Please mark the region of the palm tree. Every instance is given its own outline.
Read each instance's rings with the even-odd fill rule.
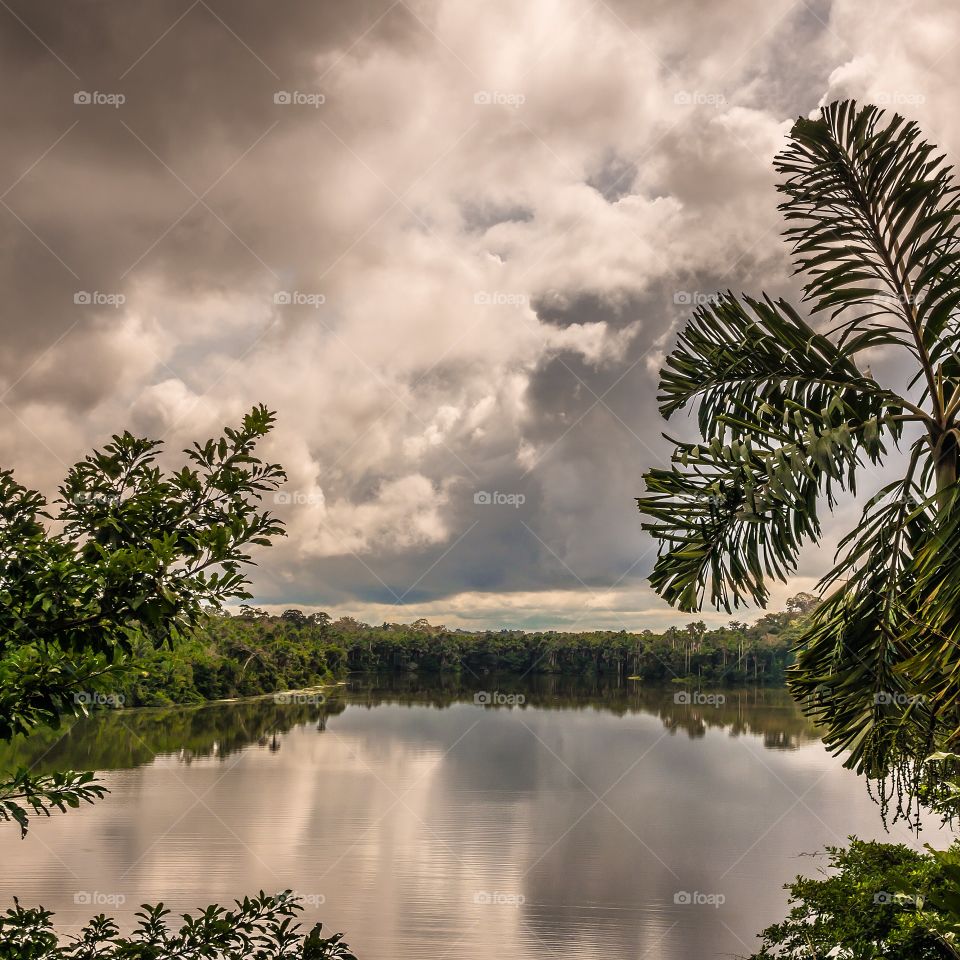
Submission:
[[[877,780],[891,774],[897,797],[915,799],[931,748],[949,748],[957,738],[960,688],[960,518],[957,504],[960,323],[960,203],[949,167],[912,121],[846,100],[823,107],[817,119],[798,119],[775,163],[796,273],[802,275],[805,316],[787,300],[726,294],[697,309],[665,363],[658,400],[665,419],[689,405],[695,409],[702,443],[677,442],[670,468],[646,473],[647,494],[637,500],[648,530],[662,542],[650,582],[662,597],[684,610],[697,610],[706,599],[728,612],[744,603],[766,605],[769,581],[795,571],[801,545],[821,538],[820,510],[834,506],[838,492],[851,491],[902,446],[903,476],[867,498],[860,523],[845,537],[817,592],[824,597],[803,635],[789,683],[808,714],[823,726],[827,746],[847,753],[846,764]],[[872,356],[885,358],[905,387],[877,382],[866,363]]]

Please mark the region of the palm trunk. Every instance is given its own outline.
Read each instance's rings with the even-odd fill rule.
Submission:
[[[939,434],[934,444],[934,454],[937,490],[937,500],[938,510],[944,510],[949,502],[948,492],[957,481],[958,467],[958,450],[956,438],[952,430]]]

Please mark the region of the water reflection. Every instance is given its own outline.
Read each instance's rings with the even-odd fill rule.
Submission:
[[[41,773],[65,769],[105,770],[131,768],[152,762],[159,755],[172,755],[187,765],[198,758],[214,757],[224,760],[252,744],[275,752],[280,749],[283,735],[296,727],[312,724],[322,731],[328,718],[343,711],[346,702],[340,697],[333,697],[323,705],[299,703],[277,703],[271,698],[207,704],[199,706],[100,711],[58,731],[46,730],[10,743],[0,744],[0,770],[26,765]]]
[[[732,737],[748,734],[762,738],[765,748],[789,750],[818,739],[816,727],[805,718],[784,688],[705,688],[698,690],[676,685],[650,684],[600,677],[586,678],[551,675],[519,678],[514,675],[490,675],[480,678],[439,677],[410,675],[356,676],[350,681],[350,702],[376,706],[383,703],[416,704],[441,707],[461,702],[473,702],[476,693],[494,691],[507,696],[518,694],[524,697],[523,708],[552,709],[594,709],[618,715],[647,714],[658,717],[670,732],[683,731],[691,737],[703,737],[708,729],[726,729]]]
[[[214,900],[226,901],[254,890],[292,888],[312,898],[307,917],[345,932],[361,960],[510,957],[515,960],[640,958],[672,960],[748,954],[758,930],[784,915],[783,881],[816,865],[797,856],[857,833],[866,838],[884,837],[879,815],[854,776],[827,754],[784,690],[703,690],[724,696],[724,702],[683,703],[677,688],[543,676],[524,681],[491,675],[471,682],[415,676],[355,678],[321,705],[260,700],[189,708],[112,712],[76,724],[61,737],[45,735],[5,749],[0,766],[34,762],[38,769],[74,768],[102,770],[112,793],[95,806],[38,823],[24,842],[0,831],[0,909],[14,894],[54,910],[63,929],[75,929],[91,912],[76,897],[92,891],[126,898],[114,911],[123,925],[143,902],[163,899],[176,913]],[[480,707],[474,701],[479,692],[524,700],[519,707]],[[683,904],[683,892],[724,895],[722,907]]]
[[[223,760],[252,744],[274,753],[281,749],[284,733],[310,723],[320,731],[349,704],[370,708],[389,704],[446,708],[462,703],[473,704],[478,691],[495,691],[505,697],[521,696],[521,710],[597,710],[618,716],[645,714],[657,717],[668,731],[699,739],[710,729],[726,730],[731,736],[752,735],[760,738],[767,749],[790,750],[817,739],[816,729],[796,708],[787,691],[781,688],[705,689],[698,693],[704,704],[682,702],[684,698],[697,699],[698,691],[680,687],[644,684],[613,678],[584,678],[546,675],[528,678],[492,675],[482,678],[404,675],[354,675],[347,686],[329,690],[324,704],[276,702],[272,697],[182,707],[100,711],[59,731],[41,731],[27,739],[0,744],[0,770],[25,765],[40,773],[69,768],[105,770],[136,767],[153,761],[158,755],[170,755],[187,764],[198,758],[216,757]]]

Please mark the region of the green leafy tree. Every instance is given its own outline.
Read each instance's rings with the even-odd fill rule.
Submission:
[[[918,853],[903,845],[866,842],[852,838],[848,848],[828,847],[826,853],[831,873],[818,878],[800,877],[788,884],[790,911],[784,922],[770,926],[760,934],[763,946],[750,960],[811,960],[828,957],[843,960],[944,960],[960,957],[956,939],[956,907],[947,902],[957,899],[956,884],[960,855],[957,850],[928,854]]]
[[[161,443],[124,433],[70,469],[51,511],[41,495],[18,484],[9,471],[0,473],[0,741],[44,727],[54,730],[65,719],[86,713],[90,704],[117,704],[115,690],[137,672],[144,653],[180,644],[228,600],[249,598],[243,566],[252,562],[250,547],[268,546],[283,529],[260,501],[285,479],[282,469],[255,456],[255,444],[273,427],[274,415],[260,405],[245,416],[239,429],[225,428],[223,436],[186,450],[187,465],[165,474],[157,463]],[[355,960],[339,934],[324,938],[319,923],[304,938],[294,920],[301,906],[289,891],[274,898],[264,894],[237,902],[235,911],[213,904],[171,930],[163,904],[143,907],[132,935],[122,937],[114,921],[100,914],[65,944],[54,930],[50,911],[15,906],[0,917],[0,956],[28,960],[64,960],[68,958],[205,958],[227,960],[255,957]],[[25,835],[31,817],[96,801],[106,789],[91,773],[60,772],[37,776],[22,768],[0,777],[0,820],[15,821]]]
[[[143,640],[155,647],[173,643],[199,625],[210,607],[218,608],[228,599],[249,597],[242,566],[252,561],[247,551],[254,545],[266,546],[283,528],[258,501],[285,478],[281,467],[257,459],[253,447],[272,428],[273,414],[260,405],[245,416],[239,429],[226,428],[222,437],[187,449],[187,465],[166,475],[156,463],[162,443],[125,433],[70,468],[51,511],[42,495],[17,483],[9,470],[0,474],[0,738],[7,739],[40,726],[57,727],[64,718],[84,714],[92,703],[116,704],[110,689],[137,667],[130,651]],[[0,779],[0,819],[15,819],[26,833],[29,815],[94,801],[104,791],[91,776],[69,773],[37,779],[22,770]]]
[[[921,790],[930,749],[956,743],[960,718],[960,512],[957,508],[960,305],[960,201],[950,168],[912,121],[846,100],[824,107],[816,119],[798,119],[775,165],[797,273],[803,277],[803,310],[780,298],[725,295],[697,309],[665,363],[659,399],[663,416],[694,407],[701,442],[676,442],[671,468],[650,470],[639,506],[662,547],[650,581],[667,601],[691,612],[707,600],[727,612],[747,601],[765,606],[770,579],[783,580],[795,569],[801,545],[821,538],[821,511],[881,463],[903,442],[904,475],[871,495],[818,590],[824,597],[802,634],[790,687],[849,766],[878,780],[891,773],[900,812]],[[869,350],[896,358],[906,387],[878,382],[866,364]]]
[[[818,597],[812,594],[806,592],[802,592],[789,598],[786,603],[787,611],[792,614],[797,615],[802,615],[808,613],[813,610],[818,606],[820,601]]]
[[[357,960],[339,934],[323,938],[319,923],[304,938],[295,919],[302,907],[289,890],[275,897],[263,894],[235,902],[235,910],[212,904],[194,916],[184,915],[182,925],[171,930],[168,920],[170,912],[162,903],[155,906],[144,905],[138,916],[137,928],[128,936],[122,936],[113,920],[102,915],[93,919],[78,936],[62,941],[53,928],[51,912],[45,910],[24,908],[17,902],[0,917],[0,958],[12,960],[151,960],[269,960]]]

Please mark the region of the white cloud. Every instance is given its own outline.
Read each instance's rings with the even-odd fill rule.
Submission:
[[[426,0],[391,11],[374,30],[362,16],[321,33],[302,27],[320,15],[312,3],[285,24],[270,11],[234,27],[262,56],[327,94],[321,110],[272,107],[273,78],[248,61],[194,56],[195,28],[187,19],[130,75],[140,92],[123,118],[154,154],[109,117],[96,129],[79,126],[11,193],[10,202],[91,289],[123,287],[128,304],[109,315],[87,316],[59,343],[56,338],[77,318],[66,295],[78,282],[16,224],[0,264],[31,324],[10,325],[15,365],[0,363],[0,385],[13,386],[0,440],[23,478],[50,489],[67,462],[124,426],[167,436],[174,451],[263,400],[280,415],[264,451],[288,469],[290,489],[310,501],[276,505],[291,535],[262,558],[254,589],[300,598],[328,591],[345,611],[388,584],[401,592],[422,573],[431,618],[496,623],[574,610],[582,598],[564,563],[588,584],[610,584],[630,568],[608,612],[590,608],[598,623],[667,621],[641,580],[652,560],[632,502],[643,470],[664,453],[653,378],[684,311],[674,293],[791,288],[770,163],[796,113],[810,111],[819,96],[922,93],[923,101],[905,108],[951,149],[960,148],[950,77],[957,10],[944,1],[875,8],[868,18],[852,0],[835,0],[825,17],[759,0],[709,6],[692,0],[592,4],[585,0],[484,3]],[[529,511],[513,519],[487,514],[467,545],[430,567],[471,523],[469,489],[525,490]],[[38,79],[34,101],[21,106],[27,165],[67,127]],[[87,49],[79,36],[63,55],[71,62],[130,61],[128,47]],[[300,292],[316,303],[275,303],[277,291]],[[513,97],[509,103],[476,103],[477,92]],[[195,209],[184,181],[197,191],[216,185]],[[356,553],[378,573],[347,565]],[[195,96],[175,98],[181,79]]]
[[[448,494],[422,475],[415,474],[380,483],[371,499],[361,502],[344,499],[328,501],[321,487],[315,486],[290,491],[289,484],[283,495],[291,498],[291,509],[287,514],[290,525],[289,534],[297,540],[298,549],[308,556],[338,556],[376,551],[399,551],[443,542],[450,535],[441,513]]]

